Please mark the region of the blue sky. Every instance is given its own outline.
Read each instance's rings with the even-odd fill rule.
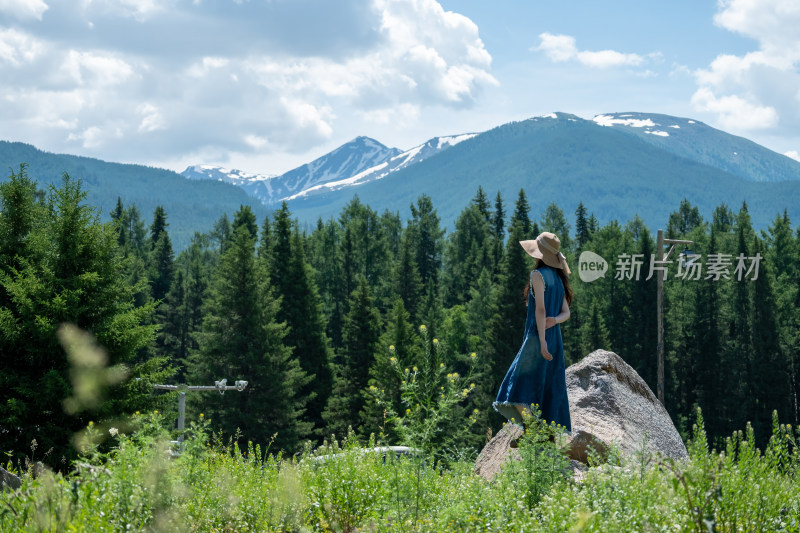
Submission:
[[[794,157],[800,149],[800,5],[797,0],[644,1],[640,0],[438,0],[95,0],[0,0],[0,139],[28,142],[46,150],[181,169],[190,164],[219,164],[252,172],[281,174],[361,134],[405,150],[436,135],[481,131],[511,121],[561,110],[587,118],[606,112],[631,111],[662,113],[694,118]]]

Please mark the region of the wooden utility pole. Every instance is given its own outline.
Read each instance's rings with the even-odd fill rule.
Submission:
[[[657,272],[657,378],[658,382],[657,387],[657,395],[660,402],[664,407],[664,335],[663,312],[663,293],[664,271],[660,269]],[[694,244],[693,241],[687,240],[665,239],[663,236],[663,230],[659,229],[657,233],[656,260],[656,265],[660,266],[667,260],[674,249],[675,244]],[[671,246],[665,256],[664,252],[664,244],[670,244]]]

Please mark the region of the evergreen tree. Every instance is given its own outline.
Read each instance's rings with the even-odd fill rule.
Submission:
[[[678,210],[670,214],[665,237],[674,239],[689,235],[695,229],[703,224],[703,220],[700,214],[698,206],[692,206],[688,199],[684,198],[681,202]]]
[[[118,243],[120,247],[124,249],[126,244],[127,232],[125,229],[125,209],[121,197],[118,196],[117,202],[114,210],[110,214],[112,222],[116,225],[118,236]]]
[[[400,250],[395,265],[393,276],[394,283],[392,292],[401,298],[405,308],[413,311],[411,318],[413,323],[417,323],[416,311],[419,307],[423,287],[416,260],[409,232],[405,232],[403,236]]]
[[[580,202],[576,210],[576,240],[578,251],[583,250],[591,235],[589,225],[589,221],[586,217],[587,212],[582,202]]]
[[[657,391],[657,309],[657,270],[652,271],[652,276],[648,279],[650,258],[656,254],[656,245],[643,221],[637,217],[633,220],[641,221],[641,227],[634,231],[629,230],[633,238],[637,240],[637,251],[645,262],[643,266],[648,272],[642,274],[639,280],[630,283],[629,303],[626,310],[629,318],[627,322],[628,335],[620,339],[620,353],[645,381],[653,391]],[[665,283],[668,278],[669,274],[665,271]]]
[[[419,274],[424,284],[432,283],[433,287],[438,291],[439,276],[444,232],[440,227],[440,219],[429,196],[423,194],[418,199],[416,205],[411,205],[412,218],[408,223],[407,231],[410,232],[410,238],[414,248]]]
[[[483,218],[487,224],[491,226],[492,222],[492,215],[488,198],[480,185],[479,186],[476,195],[473,199],[471,203],[476,207]]]
[[[180,382],[184,382],[185,378],[184,368],[189,354],[190,338],[190,327],[186,294],[186,283],[183,270],[177,269],[173,282],[163,302],[156,311],[157,323],[161,325],[161,329],[158,333],[156,339],[156,345],[159,349],[158,353],[168,358],[173,367],[177,368],[176,379]]]
[[[165,233],[168,225],[166,221],[167,216],[164,207],[159,205],[155,208],[154,213],[153,222],[150,227],[149,248],[151,250],[155,248],[156,244],[163,233]]]
[[[331,354],[319,298],[311,267],[306,261],[305,250],[301,235],[291,217],[285,201],[279,210],[274,212],[274,240],[272,272],[276,293],[282,297],[278,320],[290,326],[284,343],[294,347],[294,357],[299,360],[301,369],[313,378],[302,392],[310,397],[308,406],[308,419],[320,430],[324,425],[322,414],[330,394],[332,383]]]
[[[255,241],[258,235],[258,227],[255,215],[249,205],[242,205],[239,210],[235,213],[233,221],[231,225],[231,231],[235,232],[238,227],[244,226]]]
[[[515,206],[515,210],[512,216],[511,226],[515,224],[518,226],[522,236],[522,240],[531,239],[535,238],[538,234],[538,226],[533,225],[530,218],[530,207],[524,189],[520,189]]]
[[[146,249],[147,233],[143,220],[137,206],[134,204],[127,209],[123,218],[124,223],[123,225],[125,233],[124,241],[127,247],[125,250],[125,255],[131,254],[139,258],[144,258]]]
[[[232,235],[232,230],[230,222],[226,213],[224,213],[214,224],[210,234],[211,240],[217,244],[217,249],[219,254],[222,255],[226,250]]]
[[[117,249],[118,234],[113,224],[99,224],[97,210],[85,204],[86,194],[79,183],[65,174],[61,188],[50,187],[45,209],[37,205],[35,187],[23,168],[0,187],[0,326],[0,352],[3,356],[3,371],[0,375],[0,415],[4,429],[0,434],[0,446],[5,450],[26,450],[34,438],[44,450],[53,449],[47,460],[60,467],[62,458],[75,457],[71,437],[89,421],[117,417],[161,404],[152,395],[151,384],[171,375],[162,357],[143,364],[135,364],[135,355],[153,339],[154,327],[145,325],[153,311],[152,305],[137,307],[134,303],[135,288],[127,285],[124,274],[124,262]],[[132,380],[106,390],[106,399],[97,405],[72,403],[69,412],[62,411],[65,400],[73,394],[70,365],[56,335],[59,325],[70,323],[93,334],[108,356],[108,365],[126,365]]]
[[[582,337],[581,341],[583,354],[588,354],[597,349],[609,349],[608,332],[602,315],[600,310],[600,306],[593,301],[589,308],[588,319],[584,328],[582,328]]]
[[[481,212],[480,206],[473,200],[472,204],[462,211],[455,224],[455,231],[449,235],[445,249],[444,260],[444,304],[448,306],[466,302],[469,296],[469,290],[474,284],[483,269],[492,269],[494,251],[490,226]]]
[[[169,236],[166,231],[162,231],[149,255],[149,277],[151,284],[151,291],[152,297],[156,300],[160,300],[164,299],[171,286],[174,273],[174,254]]]
[[[276,435],[273,446],[290,452],[296,450],[300,440],[309,434],[312,425],[302,419],[307,399],[301,391],[312,378],[301,370],[298,361],[291,357],[291,349],[283,343],[287,327],[277,322],[278,304],[266,284],[267,276],[255,260],[255,239],[246,224],[240,224],[234,231],[212,279],[209,296],[204,306],[203,332],[197,334],[200,349],[191,356],[189,373],[193,382],[207,384],[221,379],[249,381],[246,391],[223,395],[208,395],[202,398],[203,409],[212,416],[212,424],[230,436],[240,430],[243,439],[266,444]]]
[[[721,377],[723,372],[721,365],[722,357],[720,327],[720,306],[718,288],[719,281],[708,275],[701,280],[695,280],[696,304],[689,330],[689,351],[687,355],[694,363],[695,397],[703,411],[707,430],[711,440],[722,437],[724,433],[721,424],[722,413],[720,407],[720,399],[723,394]],[[716,245],[716,234],[712,230],[708,246],[708,257],[712,257],[719,252]]]
[[[343,346],[338,355],[334,367],[336,369],[333,386],[323,417],[326,422],[326,433],[337,435],[340,439],[347,435],[349,426],[357,430],[366,399],[365,390],[368,383],[370,366],[377,350],[380,333],[380,316],[374,305],[367,280],[364,276],[359,276],[356,290],[352,293],[349,306],[350,310],[345,319],[343,334]]]
[[[493,235],[492,246],[492,255],[493,259],[492,272],[493,277],[498,276],[500,271],[503,258],[503,247],[505,239],[505,212],[500,191],[497,191],[491,225]]]
[[[542,231],[548,231],[556,234],[559,238],[561,244],[560,251],[565,255],[569,254],[572,250],[572,241],[570,235],[570,226],[562,210],[554,203],[550,203],[546,208],[542,216],[541,225]]]
[[[386,329],[381,335],[371,364],[369,368],[369,385],[385,392],[385,396],[391,401],[395,412],[401,412],[400,393],[400,380],[394,369],[395,364],[398,368],[409,368],[418,363],[421,358],[419,337],[416,333],[416,329],[410,321],[410,316],[404,307],[402,298],[396,298],[393,305],[386,318]],[[368,399],[365,404],[364,409],[361,414],[363,434],[377,433],[382,430],[386,433],[390,433],[390,428],[386,427],[384,414],[374,400]]]
[[[777,319],[775,311],[776,301],[770,281],[770,265],[762,260],[758,276],[753,282],[752,326],[753,340],[752,362],[751,367],[753,372],[749,379],[751,386],[751,407],[753,426],[757,441],[763,447],[771,434],[772,426],[772,411],[777,409],[780,420],[789,419],[791,412],[791,404],[787,401],[789,389],[789,367],[786,355],[782,353],[778,337],[775,333],[778,329]],[[753,252],[764,257],[764,249],[762,241],[756,237],[753,244]]]

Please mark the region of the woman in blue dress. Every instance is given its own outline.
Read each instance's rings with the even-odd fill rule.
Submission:
[[[570,315],[569,307],[573,297],[568,278],[570,270],[563,254],[559,252],[560,240],[553,233],[543,232],[534,240],[519,241],[526,252],[537,260],[535,269],[531,272],[527,294],[527,317],[523,342],[501,385],[493,407],[511,422],[522,426],[523,415],[530,414],[531,405],[537,405],[543,420],[558,424],[571,434],[571,423],[565,375],[565,365],[562,336],[559,324],[567,320]]]

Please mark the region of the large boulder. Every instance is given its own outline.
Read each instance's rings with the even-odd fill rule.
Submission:
[[[659,454],[677,460],[688,458],[687,450],[668,413],[638,373],[615,353],[604,350],[596,350],[566,370],[566,380],[570,404],[572,435],[570,442],[570,456],[579,460],[585,460],[587,446],[595,445],[601,451],[613,444],[617,446],[623,458],[633,458],[640,449],[650,455]]]
[[[21,485],[21,480],[16,476],[5,470],[4,468],[0,467],[0,491],[8,489],[13,490],[19,488]]]
[[[568,368],[566,374],[572,429],[572,434],[563,446],[568,457],[572,460],[577,479],[581,469],[577,462],[587,464],[589,451],[593,448],[603,457],[614,447],[619,450],[623,460],[634,457],[641,449],[651,458],[656,454],[678,460],[688,457],[686,448],[666,411],[641,377],[615,353],[604,350],[596,350]],[[509,443],[522,432],[516,425],[507,424],[486,445],[476,460],[476,472],[488,479],[494,478],[509,455],[516,456]]]

